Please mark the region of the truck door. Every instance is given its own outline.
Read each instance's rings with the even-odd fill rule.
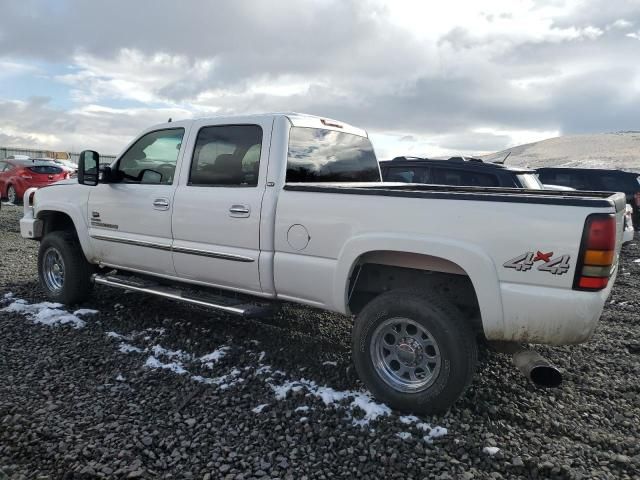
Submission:
[[[90,237],[96,259],[104,264],[166,275],[175,275],[171,251],[172,238],[171,221],[174,194],[177,182],[177,164],[182,155],[185,128],[172,128],[153,131],[145,134],[132,144],[113,167],[113,182],[101,183],[91,188],[87,212]]]
[[[254,293],[262,293],[259,274],[261,205],[266,186],[266,177],[273,118],[255,121],[255,117],[250,123],[218,124],[212,125],[210,120],[194,122],[187,149],[192,154],[190,162],[186,161],[182,169],[180,182],[176,190],[172,220],[173,236],[173,258],[177,275],[183,278],[216,286]]]

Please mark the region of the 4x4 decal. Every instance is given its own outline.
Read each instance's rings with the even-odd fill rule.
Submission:
[[[527,271],[534,267],[535,262],[543,262],[537,266],[537,270],[542,271],[549,272],[555,275],[561,275],[568,272],[570,268],[570,255],[566,254],[553,258],[553,252],[544,253],[538,250],[535,254],[532,252],[527,252],[511,259],[503,264],[504,268],[511,268],[520,271]]]

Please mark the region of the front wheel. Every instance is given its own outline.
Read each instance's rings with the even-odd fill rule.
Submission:
[[[353,334],[353,357],[356,369],[361,379],[376,398],[399,410],[420,413],[438,413],[447,410],[459,397],[471,382],[477,361],[477,345],[471,328],[454,305],[428,292],[409,290],[395,290],[380,295],[365,306],[356,319]]]
[[[38,257],[38,269],[40,284],[50,300],[65,304],[75,304],[84,301],[90,293],[92,286],[90,277],[92,270],[91,266],[87,261],[80,245],[74,233],[69,231],[55,231],[46,235],[40,245]]]

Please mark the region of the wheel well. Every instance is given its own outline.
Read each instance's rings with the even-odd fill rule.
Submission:
[[[471,322],[476,330],[482,331],[482,324],[477,296],[473,285],[465,270],[455,263],[439,257],[418,254],[395,252],[371,252],[360,257],[354,268],[349,282],[348,303],[351,313],[357,314],[362,308],[374,298],[387,291],[402,288],[420,288],[435,292],[451,301]]]
[[[63,231],[68,230],[77,233],[71,217],[64,213],[55,211],[46,211],[38,213],[38,218],[43,221],[43,236],[44,236],[53,231]]]

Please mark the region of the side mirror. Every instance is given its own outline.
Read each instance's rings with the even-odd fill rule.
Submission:
[[[78,183],[90,186],[97,186],[99,179],[99,155],[97,152],[90,150],[85,150],[81,152],[78,163],[78,171],[77,173]]]

